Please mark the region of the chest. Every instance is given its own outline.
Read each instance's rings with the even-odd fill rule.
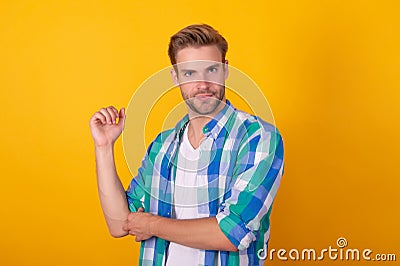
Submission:
[[[172,215],[176,205],[183,207],[190,208],[192,213],[196,213],[197,218],[215,216],[218,212],[219,207],[230,187],[237,154],[235,147],[235,141],[230,139],[223,139],[215,140],[211,138],[206,138],[196,150],[188,151],[186,145],[177,145],[174,147],[165,148],[163,153],[160,152],[157,157],[158,161],[157,165],[161,168],[157,170],[159,176],[153,177],[152,186],[157,188],[158,198],[164,206],[164,209],[170,209]],[[152,211],[159,214],[159,208]]]

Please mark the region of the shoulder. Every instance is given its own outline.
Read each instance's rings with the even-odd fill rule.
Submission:
[[[271,139],[272,138],[281,139],[281,135],[277,127],[270,123],[265,121],[261,118],[257,116],[250,114],[240,110],[236,110],[235,125],[234,127],[238,128],[238,134],[245,138],[252,138],[258,136],[264,139]]]
[[[238,147],[239,155],[242,158],[246,160],[252,159],[267,160],[264,162],[272,163],[271,158],[274,158],[275,165],[280,165],[280,162],[283,162],[284,151],[283,140],[278,128],[272,124],[265,121],[259,117],[247,113],[242,111],[238,111],[236,120],[239,125],[238,136],[240,143]]]

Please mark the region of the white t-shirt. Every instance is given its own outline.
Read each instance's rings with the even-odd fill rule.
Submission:
[[[174,202],[175,219],[189,219],[200,218],[198,214],[198,208],[196,204],[197,200],[197,187],[201,185],[201,181],[197,177],[197,170],[200,153],[199,149],[194,149],[190,143],[188,137],[188,124],[184,132],[182,143],[179,150],[175,181]],[[170,242],[166,265],[169,266],[185,266],[198,265],[200,257],[200,250],[184,246],[176,243]],[[182,230],[186,230],[183,227]]]

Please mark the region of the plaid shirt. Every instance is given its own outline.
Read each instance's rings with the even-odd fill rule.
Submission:
[[[221,230],[232,243],[238,248],[239,252],[234,252],[210,250],[202,250],[199,265],[263,265],[264,261],[259,259],[257,253],[263,248],[265,253],[268,248],[270,216],[272,206],[283,172],[283,145],[281,136],[275,127],[263,121],[257,117],[235,109],[228,100],[223,110],[203,127],[204,141],[213,141],[208,151],[201,151],[204,156],[199,159],[199,166],[197,172],[197,177],[207,180],[206,185],[197,189],[199,201],[197,205],[199,217],[216,217]],[[173,203],[174,183],[176,170],[177,154],[184,130],[189,120],[187,114],[174,128],[160,133],[149,147],[136,176],[131,182],[126,192],[130,211],[135,212],[139,207],[143,207],[147,212],[164,217],[173,218]],[[165,265],[169,241],[157,237],[153,237],[141,242],[139,265]]]

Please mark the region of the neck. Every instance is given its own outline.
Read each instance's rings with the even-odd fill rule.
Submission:
[[[192,117],[189,111],[189,118],[190,122],[188,126],[188,137],[190,142],[194,148],[200,147],[199,146],[202,140],[205,136],[203,132],[203,127],[224,108],[224,107],[226,103],[224,100],[224,104],[221,103],[218,107],[212,114],[205,116],[200,116]]]
[[[212,119],[209,117],[197,117],[193,119],[190,118],[190,121],[188,131],[188,136],[194,138],[192,139],[196,140],[200,141],[204,136],[203,131],[203,127]]]

